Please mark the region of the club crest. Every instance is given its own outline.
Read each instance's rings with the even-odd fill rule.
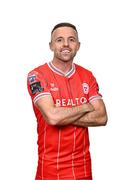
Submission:
[[[83,83],[82,86],[83,86],[83,90],[84,94],[88,94],[89,92],[89,85],[87,83]]]

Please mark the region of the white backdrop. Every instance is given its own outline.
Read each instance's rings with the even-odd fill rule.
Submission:
[[[43,63],[52,59],[52,54],[49,49],[48,43],[49,43],[51,30],[56,23],[67,21],[75,24],[78,30],[81,43],[81,48],[76,57],[75,62],[83,66],[92,70],[98,81],[100,86],[100,91],[103,95],[104,100],[107,108],[109,120],[108,125],[105,127],[90,128],[91,153],[92,157],[93,174],[94,180],[120,180],[120,165],[120,140],[119,142],[120,133],[119,129],[120,121],[119,113],[120,87],[119,79],[120,75],[119,65],[120,55],[120,20],[119,1],[115,0],[100,0],[102,1],[94,0],[65,0],[58,1],[54,0],[35,1],[29,0],[10,0],[12,1],[2,0],[0,3],[0,180],[34,180],[37,163],[37,143],[36,120],[32,110],[31,101],[27,91],[26,82],[26,77],[28,72],[35,67]]]

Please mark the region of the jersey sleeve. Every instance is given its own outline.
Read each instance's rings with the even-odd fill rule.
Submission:
[[[46,96],[50,96],[51,94],[49,90],[50,89],[47,81],[44,76],[42,72],[39,72],[35,70],[31,71],[29,74],[28,72],[27,81],[27,85],[28,91],[32,99],[33,103],[36,103],[38,99],[39,99]]]
[[[102,97],[102,96],[99,92],[99,86],[97,82],[95,77],[94,77],[92,73],[91,74],[91,75],[89,87],[89,100],[90,102],[96,100],[97,99],[101,99]]]

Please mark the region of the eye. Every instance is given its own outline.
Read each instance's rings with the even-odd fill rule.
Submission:
[[[64,40],[62,38],[58,38],[57,40],[56,38],[56,42],[62,42]]]
[[[69,41],[72,42],[76,42],[75,38],[69,38]]]

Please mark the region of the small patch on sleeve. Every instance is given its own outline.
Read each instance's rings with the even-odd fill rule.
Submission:
[[[32,82],[33,84],[36,79],[36,75],[34,74],[29,76],[28,77],[28,81],[29,81],[31,85]]]
[[[36,83],[32,83],[30,86],[30,88],[32,92],[32,94],[34,94],[38,92],[43,92],[44,90],[44,88],[42,87],[40,82],[34,82]]]

